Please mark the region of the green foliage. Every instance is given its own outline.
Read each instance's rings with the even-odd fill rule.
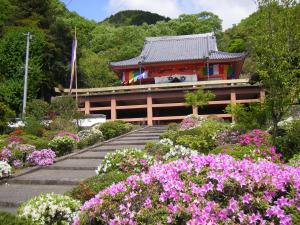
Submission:
[[[126,10],[117,13],[104,20],[104,21],[116,26],[125,26],[134,25],[138,26],[143,24],[144,23],[151,25],[149,24],[155,24],[159,21],[166,21],[170,20],[169,18],[159,15],[158,14],[140,10]]]
[[[288,162],[288,165],[296,167],[300,167],[300,153],[295,154]]]
[[[46,117],[50,107],[48,103],[42,100],[38,99],[34,99],[29,102],[26,108],[26,116],[32,117],[40,121]]]
[[[265,104],[266,108],[269,113],[269,117],[272,123],[272,133],[275,140],[278,135],[278,124],[290,111],[292,105],[297,97],[300,90],[300,75],[299,71],[300,43],[300,31],[299,16],[300,8],[296,1],[275,0],[269,1],[261,0],[259,2],[259,11],[263,14],[264,18],[258,22],[258,26],[261,27],[260,34],[255,41],[256,58],[258,63],[258,72],[267,94]]]
[[[8,122],[10,118],[14,118],[15,117],[15,113],[5,104],[1,102],[0,103],[0,134],[2,134],[7,128]]]
[[[72,189],[68,194],[75,199],[77,199],[83,202],[88,200],[95,196],[97,193],[113,184],[113,183],[117,183],[124,180],[132,174],[122,172],[120,171],[112,171],[107,173],[101,174],[100,175],[89,178],[81,183],[77,186]]]
[[[48,145],[49,147],[50,148],[55,151],[56,155],[59,156],[65,155],[71,152],[75,148],[76,144],[75,140],[67,136],[62,136],[64,137],[56,137],[52,140],[50,141]]]
[[[187,92],[185,96],[185,102],[189,105],[196,107],[200,107],[201,108],[207,104],[208,102],[209,101],[214,99],[216,95],[209,91],[205,91],[201,88],[193,92]]]
[[[82,117],[83,117],[82,113],[78,112],[78,108],[76,102],[74,98],[70,96],[62,96],[64,97],[59,97],[54,99],[51,103],[51,110],[57,114],[61,118],[68,121],[72,121],[74,119],[78,119]]]
[[[4,212],[0,212],[0,224],[7,225],[33,225],[33,223],[29,220],[23,219],[25,218],[20,218],[17,216],[13,214]]]
[[[283,134],[277,137],[275,141],[275,144],[277,148],[282,154],[285,160],[289,160],[291,158],[296,154],[300,154],[300,120],[295,120],[283,127]]]
[[[49,126],[50,130],[56,131],[58,130],[62,130],[75,133],[77,132],[78,128],[72,121],[66,119],[59,116],[57,117],[55,117],[55,118]]]
[[[34,117],[27,117],[25,120],[25,127],[23,128],[26,133],[34,135],[40,137],[42,137],[45,129],[41,123],[41,121]]]
[[[18,137],[22,138],[24,141],[24,143],[29,144],[35,146],[36,146],[37,149],[47,149],[48,147],[49,140],[47,138],[43,137],[39,137],[34,135],[28,134],[23,134]]]
[[[107,140],[116,137],[120,135],[128,132],[132,130],[133,128],[133,126],[129,123],[119,120],[115,121],[111,121],[104,123],[99,126],[99,129],[102,133],[106,141]]]
[[[262,129],[266,127],[267,123],[267,112],[264,106],[264,105],[257,103],[252,103],[247,106],[240,104],[232,105],[232,104],[227,106],[225,110],[226,113],[229,113],[233,115],[236,128],[243,131],[251,130],[257,128]]]
[[[163,144],[155,142],[148,142],[145,146],[145,150],[148,154],[153,156],[158,160],[162,160],[162,157],[167,154],[170,150],[170,145]]]
[[[196,150],[203,153],[208,153],[213,149],[216,147],[216,142],[215,137],[220,131],[224,130],[229,127],[229,124],[225,123],[225,122],[213,119],[207,119],[202,122],[201,125],[195,128],[187,130],[172,131],[168,131],[164,134],[161,136],[164,138],[168,138],[173,141],[176,145],[177,144]]]

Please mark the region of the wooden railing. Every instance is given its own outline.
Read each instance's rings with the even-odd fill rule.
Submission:
[[[96,93],[113,92],[120,92],[138,90],[148,90],[157,89],[178,88],[199,87],[203,87],[217,85],[231,85],[229,86],[245,85],[249,84],[249,79],[235,79],[231,80],[212,80],[206,81],[190,82],[176,83],[154,84],[138,85],[122,86],[110,87],[98,88],[76,89],[78,90],[73,89],[73,93],[74,95],[77,91],[77,94],[92,94]],[[54,88],[57,93],[69,93],[71,89],[64,89],[62,90],[58,88]]]

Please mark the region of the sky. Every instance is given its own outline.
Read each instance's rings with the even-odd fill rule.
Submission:
[[[172,18],[177,18],[181,14],[185,14],[198,13],[202,11],[209,11],[218,15],[223,21],[223,29],[229,28],[238,23],[244,18],[245,18],[255,11],[256,11],[257,7],[254,0],[60,0],[66,4],[68,9],[76,12],[80,15],[88,19],[92,19],[98,22],[120,11],[129,9],[133,10],[136,9],[148,11]]]

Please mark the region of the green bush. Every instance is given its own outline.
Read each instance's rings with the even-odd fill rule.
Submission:
[[[8,123],[9,119],[14,118],[16,116],[14,111],[11,110],[8,106],[1,102],[0,103],[0,134],[5,132],[8,128]]]
[[[300,167],[300,153],[299,153],[297,154],[296,154],[289,160],[288,165],[296,167]]]
[[[176,131],[179,130],[180,126],[180,124],[176,123],[171,123],[169,124],[168,125],[168,130],[172,130]]]
[[[161,137],[159,138],[164,139],[169,139],[173,141],[174,142],[176,142],[176,140],[179,136],[180,132],[178,131],[172,130],[168,130],[159,136]]]
[[[43,135],[45,130],[43,124],[42,126],[41,121],[34,117],[27,117],[25,121],[25,127],[23,129],[26,133],[30,134],[40,137],[44,136]]]
[[[50,141],[48,147],[55,151],[57,156],[60,156],[65,155],[72,152],[73,149],[75,148],[76,144],[75,140],[67,136],[62,136],[64,137],[56,137],[52,140]]]
[[[101,131],[103,135],[106,140],[116,137],[122,134],[126,133],[130,131],[134,128],[132,124],[124,122],[125,121],[116,120],[118,121],[111,121],[104,123],[99,126],[99,130]]]
[[[124,180],[131,175],[130,173],[126,173],[119,171],[112,171],[110,172],[89,178],[81,183],[70,191],[68,194],[75,199],[77,199],[83,202],[88,200],[95,196],[97,193],[113,184],[113,183],[117,183]]]
[[[78,129],[76,125],[71,121],[59,116],[55,118],[49,126],[49,129],[52,130],[58,131],[62,130],[67,131],[73,133],[77,133]]]
[[[25,218],[20,218],[17,216],[16,215],[4,212],[0,212],[0,224],[3,225],[33,225],[33,223],[29,220],[23,219]]]
[[[18,136],[24,140],[24,144],[25,143],[36,146],[37,149],[44,149],[48,148],[48,146],[49,140],[45,139],[46,138],[39,137],[29,134],[21,134],[23,135]]]
[[[295,155],[300,153],[300,120],[295,120],[290,123],[284,126],[283,129],[283,135],[276,138],[275,143],[276,146],[278,150],[282,153],[283,157],[283,159],[287,161]]]
[[[32,117],[40,121],[47,116],[48,110],[49,112],[49,107],[50,107],[48,103],[40,99],[34,99],[29,102],[28,103],[26,109],[26,116]]]
[[[83,117],[84,116],[82,112],[79,112],[77,106],[76,102],[74,98],[70,96],[64,96],[62,97],[58,97],[54,99],[51,103],[50,109],[58,115],[63,119],[68,121],[72,121],[74,119],[79,119]]]
[[[232,105],[228,105],[225,110],[225,112],[232,114],[234,117],[235,123],[235,127],[240,130],[245,131],[260,128],[258,129],[263,129],[266,127],[267,123],[267,112],[263,104],[257,103],[252,103],[247,106],[240,104]]]
[[[204,121],[203,121],[200,126],[191,129],[185,130],[173,131],[169,131],[162,135],[162,137],[171,139],[176,144],[182,145],[182,146],[190,148],[202,153],[208,153],[208,152],[216,147],[216,142],[215,138],[218,133],[228,128],[229,128],[230,125],[220,120],[212,119],[208,119]]]
[[[145,150],[148,154],[153,156],[158,160],[162,160],[164,155],[165,155],[169,152],[172,145],[169,145],[163,144],[159,142],[150,142],[145,145]],[[161,139],[164,140],[166,139]]]

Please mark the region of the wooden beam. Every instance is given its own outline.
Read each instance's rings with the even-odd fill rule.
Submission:
[[[113,121],[117,119],[116,104],[116,100],[115,96],[112,96],[111,99],[111,120]]]
[[[185,103],[163,103],[159,104],[153,104],[153,108],[157,108],[170,107],[176,107],[189,106]]]
[[[147,100],[147,122],[148,126],[153,126],[153,107],[152,96],[149,94],[148,93]]]
[[[125,119],[118,119],[121,120],[128,122],[147,122],[147,118],[127,118]]]
[[[127,105],[125,106],[117,106],[116,109],[123,109],[121,110],[128,109],[143,109],[147,108],[147,105]]]
[[[236,103],[240,103],[238,104],[245,103],[255,103],[260,102],[260,99],[244,99],[242,100],[236,100]]]
[[[103,93],[104,92],[113,92],[133,90],[147,90],[155,88],[159,88],[164,89],[162,88],[179,87],[191,87],[195,86],[197,87],[210,85],[221,85],[219,84],[228,85],[235,85],[249,83],[249,79],[234,79],[230,80],[212,80],[206,81],[190,82],[174,83],[152,84],[141,85],[121,86],[114,87],[96,88],[81,89],[77,89],[77,93],[80,94],[89,94],[99,92]],[[61,93],[60,89],[59,88],[55,88],[56,93]],[[69,93],[69,89],[63,89],[64,93]]]

